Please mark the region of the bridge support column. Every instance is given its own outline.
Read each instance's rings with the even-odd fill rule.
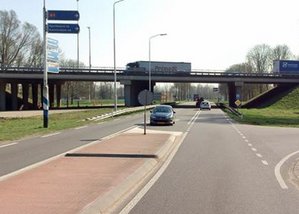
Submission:
[[[62,88],[61,83],[57,83],[59,84],[56,84],[56,99],[57,107],[60,108],[61,93],[61,86]]]
[[[138,100],[138,95],[142,90],[147,89],[148,91],[148,81],[132,81],[128,80],[126,81],[121,81],[121,85],[122,83],[124,86],[124,92],[125,102],[125,106],[130,107],[136,106],[140,106],[140,104]],[[154,88],[154,84],[152,84],[152,88]]]
[[[18,110],[18,84],[16,83],[11,83],[11,90],[12,104],[11,106],[12,110]]]
[[[5,91],[6,87],[6,83],[4,82],[0,82],[0,111],[5,111],[6,109],[6,93]]]
[[[54,96],[54,88],[55,90],[54,86],[56,86],[52,83],[50,84],[49,85],[49,100],[50,106],[48,107],[53,108],[54,106],[54,101],[55,103]]]
[[[22,110],[27,110],[29,107],[29,101],[28,103],[29,95],[29,87],[28,83],[22,83],[22,90],[23,100],[22,98],[23,105]]]
[[[33,83],[32,86],[32,95],[33,109],[38,109],[38,85],[37,83]]]
[[[230,82],[232,83],[228,83],[229,102],[229,106],[234,108],[237,107],[235,103],[236,100],[242,100],[242,88],[244,84],[243,82]]]

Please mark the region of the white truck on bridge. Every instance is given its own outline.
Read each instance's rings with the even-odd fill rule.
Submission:
[[[189,74],[191,71],[191,63],[185,62],[171,62],[155,61],[151,61],[150,63],[151,69],[151,73],[154,74],[179,74],[177,73]],[[149,61],[135,61],[137,62],[128,63],[126,66],[126,73],[133,73],[137,74],[141,72],[148,73],[149,71]]]

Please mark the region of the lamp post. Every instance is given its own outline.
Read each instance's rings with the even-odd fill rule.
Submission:
[[[86,27],[88,28],[89,36],[89,72],[91,72],[91,37],[90,26]],[[91,84],[89,84],[89,103],[91,100]]]
[[[116,80],[117,80],[116,73],[116,50],[115,33],[115,6],[116,4],[121,2],[125,0],[117,0],[119,1],[115,1],[113,5],[113,47],[114,63],[114,111],[117,111],[117,97]]]
[[[79,62],[80,64],[79,60],[80,62],[79,55],[79,33],[77,33],[77,68],[79,68]],[[77,1],[77,11],[79,11],[79,0],[75,0]],[[79,25],[79,20],[77,22]]]
[[[151,93],[151,39],[152,39],[159,36],[165,36],[168,34],[164,33],[162,34],[158,34],[154,35],[149,38],[149,90]]]

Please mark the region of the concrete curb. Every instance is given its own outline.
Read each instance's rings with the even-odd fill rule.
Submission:
[[[163,163],[167,157],[175,146],[176,135],[170,135],[164,146],[159,150],[156,154],[158,158],[154,159],[145,160],[145,163],[140,167],[132,174],[125,179],[121,184],[117,186],[105,195],[96,199],[96,200],[86,206],[81,210],[80,214],[89,214],[110,213],[114,213],[118,206],[122,204],[140,188],[141,184],[149,178]]]

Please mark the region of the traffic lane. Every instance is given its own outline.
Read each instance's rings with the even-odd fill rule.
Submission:
[[[295,213],[299,210],[298,199],[298,194],[281,190],[277,185],[270,168],[262,164],[251,151],[242,137],[238,134],[222,112],[216,108],[210,111],[202,111],[198,119],[189,133],[172,161],[164,173],[149,191],[133,209],[130,213],[222,213]]]
[[[299,133],[299,129],[295,128],[275,127],[247,126],[249,125],[239,125],[235,124],[240,133],[247,139],[248,143],[251,147],[255,148],[255,153],[264,158],[269,164],[273,171],[273,176],[275,176],[280,187],[284,189],[287,189],[291,187],[298,190],[298,186],[299,180],[297,176],[293,176],[299,173],[295,166],[298,161],[299,155],[299,143],[298,139]]]
[[[187,130],[188,126],[188,124],[192,118],[199,110],[198,108],[174,108],[175,114],[175,120],[174,118],[175,124],[173,125],[150,125],[149,123],[150,113],[148,113],[147,118],[147,128],[150,129],[156,130],[175,131],[184,132]],[[138,124],[141,125],[143,124]]]
[[[50,158],[61,154],[73,149],[87,144],[122,130],[128,128],[137,123],[141,120],[143,114],[133,114],[135,115],[126,116],[122,118],[120,117],[110,121],[103,122],[99,124],[93,124],[77,129],[77,128],[60,131],[55,135],[47,135],[35,137],[17,141],[16,144],[6,147],[0,148],[0,176],[2,176],[15,171]]]

